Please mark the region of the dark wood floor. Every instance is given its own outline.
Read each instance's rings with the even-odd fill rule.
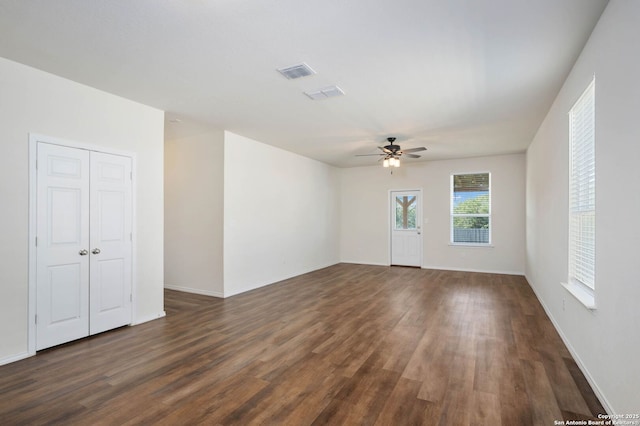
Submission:
[[[341,264],[224,300],[172,291],[166,291],[166,318],[134,327],[127,327],[41,352],[35,357],[0,367],[0,421],[1,425],[54,423],[61,424],[266,424],[289,425],[323,424],[432,425],[552,425],[554,420],[594,418],[603,410],[523,277],[513,276]]]

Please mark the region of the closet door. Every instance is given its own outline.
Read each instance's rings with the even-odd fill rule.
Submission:
[[[103,153],[91,152],[90,223],[90,309],[90,335],[101,332],[131,323],[132,265],[132,201],[131,158]]]
[[[36,211],[36,351],[132,323],[132,159],[127,157],[39,142],[37,146]]]
[[[36,307],[37,311],[36,324],[36,349],[42,349],[87,336],[89,332],[89,195],[89,172],[90,156],[89,151],[42,143],[37,145],[37,190],[36,201],[37,205],[36,288]]]

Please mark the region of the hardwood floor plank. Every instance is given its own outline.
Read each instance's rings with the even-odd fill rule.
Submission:
[[[356,374],[347,381],[336,395],[331,404],[321,412],[313,424],[374,424],[390,394],[400,378],[399,373],[382,369],[383,361],[376,352],[369,357]]]
[[[502,426],[502,420],[500,414],[500,403],[498,395],[492,393],[488,393],[480,391],[473,391],[470,419],[470,425],[475,426],[483,426],[487,425],[498,426]]]
[[[499,395],[501,423],[504,425],[521,425],[528,426],[533,425],[533,409],[528,397],[526,385],[523,373],[522,364],[515,347],[507,347],[507,355],[505,359],[505,367],[502,371],[503,374],[499,381]]]
[[[483,338],[479,338],[476,344],[476,356],[474,384],[474,391],[499,395],[500,391],[500,380],[505,376],[506,360],[507,355],[503,343],[497,339]]]
[[[421,381],[415,381],[403,378],[400,378],[395,387],[389,396],[375,424],[380,426],[384,426],[396,424],[407,425],[431,425],[436,423],[440,417],[440,409],[438,404],[423,400],[417,397],[422,385]]]
[[[125,327],[40,352],[34,357],[0,367],[0,425],[38,425],[43,424],[88,425],[276,424],[291,425],[327,424],[428,425],[524,425],[553,424],[553,420],[593,418],[604,411],[523,277],[516,276],[345,264],[340,264],[226,299],[166,290],[165,295],[167,317],[133,327]]]
[[[450,359],[446,352],[447,340],[441,336],[446,336],[446,328],[439,328],[434,325],[432,328],[425,332],[422,338],[403,373],[402,377],[424,383],[417,398],[438,403],[444,398],[449,378],[449,365]]]
[[[399,324],[386,335],[382,343],[378,348],[379,353],[384,361],[383,369],[394,371],[401,373],[405,370],[407,365],[417,346],[424,331],[421,327],[402,325]]]
[[[586,416],[591,416],[590,410],[581,394],[575,381],[567,367],[564,361],[557,352],[557,350],[550,348],[543,348],[539,350],[546,375],[549,379],[558,405],[561,410],[580,414]]]
[[[171,425],[183,424],[187,421],[193,424],[219,424],[226,417],[268,386],[269,382],[250,376],[239,374],[231,376],[220,382],[216,386],[207,388],[203,387],[195,394],[191,394],[175,402],[167,401],[162,401],[162,409],[144,412],[137,415],[132,419],[134,424],[148,424]]]
[[[551,419],[559,420],[563,418],[562,413],[560,409],[543,366],[540,362],[525,360],[521,360],[522,368],[527,390],[528,397],[532,410],[534,424],[543,424]]]
[[[606,413],[603,407],[597,398],[590,386],[587,380],[573,359],[569,357],[564,357],[563,360],[577,387],[583,399],[589,408],[589,413],[596,419],[598,414]]]

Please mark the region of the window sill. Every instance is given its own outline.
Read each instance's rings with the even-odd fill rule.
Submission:
[[[493,248],[495,247],[491,244],[479,243],[473,244],[475,243],[449,243],[449,246],[459,247],[480,248]]]
[[[561,283],[563,287],[589,310],[596,310],[595,298],[593,294],[582,286],[578,284],[574,283],[565,283]]]

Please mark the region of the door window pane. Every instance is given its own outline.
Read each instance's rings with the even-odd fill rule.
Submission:
[[[398,230],[407,229],[411,230],[416,229],[416,196],[402,196],[398,195],[396,198],[395,221],[395,229]]]

